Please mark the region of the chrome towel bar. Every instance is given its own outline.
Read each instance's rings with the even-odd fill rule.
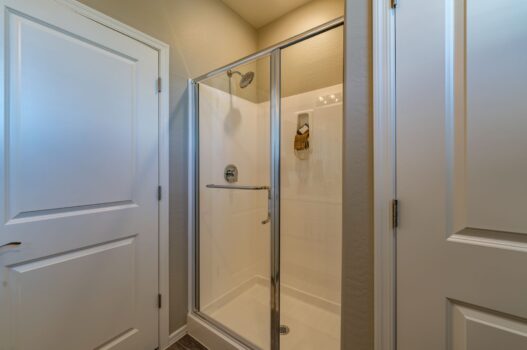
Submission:
[[[268,192],[268,197],[269,201],[268,206],[270,203],[271,194],[270,187],[268,186],[254,186],[232,185],[221,185],[210,184],[206,185],[207,188],[218,189],[242,190],[256,190],[254,191],[263,190],[267,190]],[[271,216],[269,208],[268,209],[268,214],[266,219],[260,222],[264,225],[271,221]]]
[[[207,188],[222,189],[244,190],[270,190],[270,186],[253,186],[233,185],[221,185],[210,184],[206,185]]]

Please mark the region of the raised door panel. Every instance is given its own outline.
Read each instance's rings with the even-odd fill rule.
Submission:
[[[527,2],[520,0],[493,1],[489,0],[466,0],[466,134],[467,176],[467,221],[469,227],[508,232],[527,233],[527,217],[525,208],[527,170],[527,100],[525,92],[527,88],[527,71],[524,67],[527,59],[527,26],[525,22],[527,14]]]
[[[38,260],[7,267],[9,276],[9,287],[3,291],[11,293],[12,325],[15,336],[14,349],[66,349],[91,350],[96,345],[102,346],[117,335],[134,334],[138,332],[134,320],[136,273],[136,239],[132,237],[126,239]]]
[[[459,233],[465,228],[483,230],[507,233],[527,234],[527,217],[525,213],[525,198],[527,194],[525,183],[527,176],[527,140],[525,136],[527,103],[524,92],[527,88],[527,69],[523,68],[527,57],[527,46],[519,44],[527,41],[527,32],[524,21],[527,11],[527,3],[519,0],[508,0],[497,3],[489,0],[476,1],[470,0],[457,0],[447,16],[448,23],[452,24],[451,31],[447,31],[447,40],[453,44],[450,59],[446,61],[448,71],[452,76],[447,75],[447,88],[450,94],[446,96],[453,109],[447,111],[447,123],[453,129],[447,129],[447,145],[450,177],[452,181],[449,186],[452,226],[449,233]]]
[[[497,313],[492,311],[471,306],[452,303],[448,306],[450,307],[452,334],[452,350],[518,350],[527,348],[527,324],[526,320],[522,320],[506,314]]]
[[[6,119],[9,129],[6,147],[7,154],[9,219],[15,219],[58,211],[79,210],[85,207],[127,203],[133,202],[135,107],[135,60],[77,36],[15,13],[9,13],[9,66],[10,86],[9,113]]]

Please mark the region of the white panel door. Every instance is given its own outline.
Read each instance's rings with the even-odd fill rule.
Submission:
[[[157,347],[158,239],[158,98],[155,84],[158,74],[158,53],[151,48],[82,16],[60,2],[52,0],[0,0],[0,15],[2,78],[2,122],[0,126],[0,194],[0,269],[0,350],[84,350],[101,349],[152,350]]]
[[[400,226],[397,233],[397,342],[399,350],[518,350],[527,348],[527,1],[521,0],[402,0],[396,12],[397,98],[397,190],[401,205]]]

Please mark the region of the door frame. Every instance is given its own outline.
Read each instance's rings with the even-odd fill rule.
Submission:
[[[160,80],[163,84],[158,94],[158,167],[158,184],[162,190],[158,208],[158,289],[163,301],[159,309],[158,320],[158,345],[160,350],[168,346],[170,333],[169,326],[169,82],[169,45],[144,33],[74,0],[55,0],[70,8],[75,12],[91,20],[122,34],[146,45],[157,51],[159,59],[158,63]],[[151,85],[155,88],[155,81]]]
[[[396,7],[392,7],[395,1],[381,0],[374,0],[373,5],[373,106],[374,112],[373,119],[374,141],[374,350],[396,350],[396,230],[393,220],[397,215],[393,210],[393,200],[397,199],[396,184],[396,106],[395,25]]]

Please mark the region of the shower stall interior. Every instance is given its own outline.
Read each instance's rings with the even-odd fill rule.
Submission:
[[[343,66],[343,19],[339,18],[324,25],[191,81],[192,187],[192,313],[212,327],[244,346],[253,349],[317,349],[340,350],[342,180]]]

